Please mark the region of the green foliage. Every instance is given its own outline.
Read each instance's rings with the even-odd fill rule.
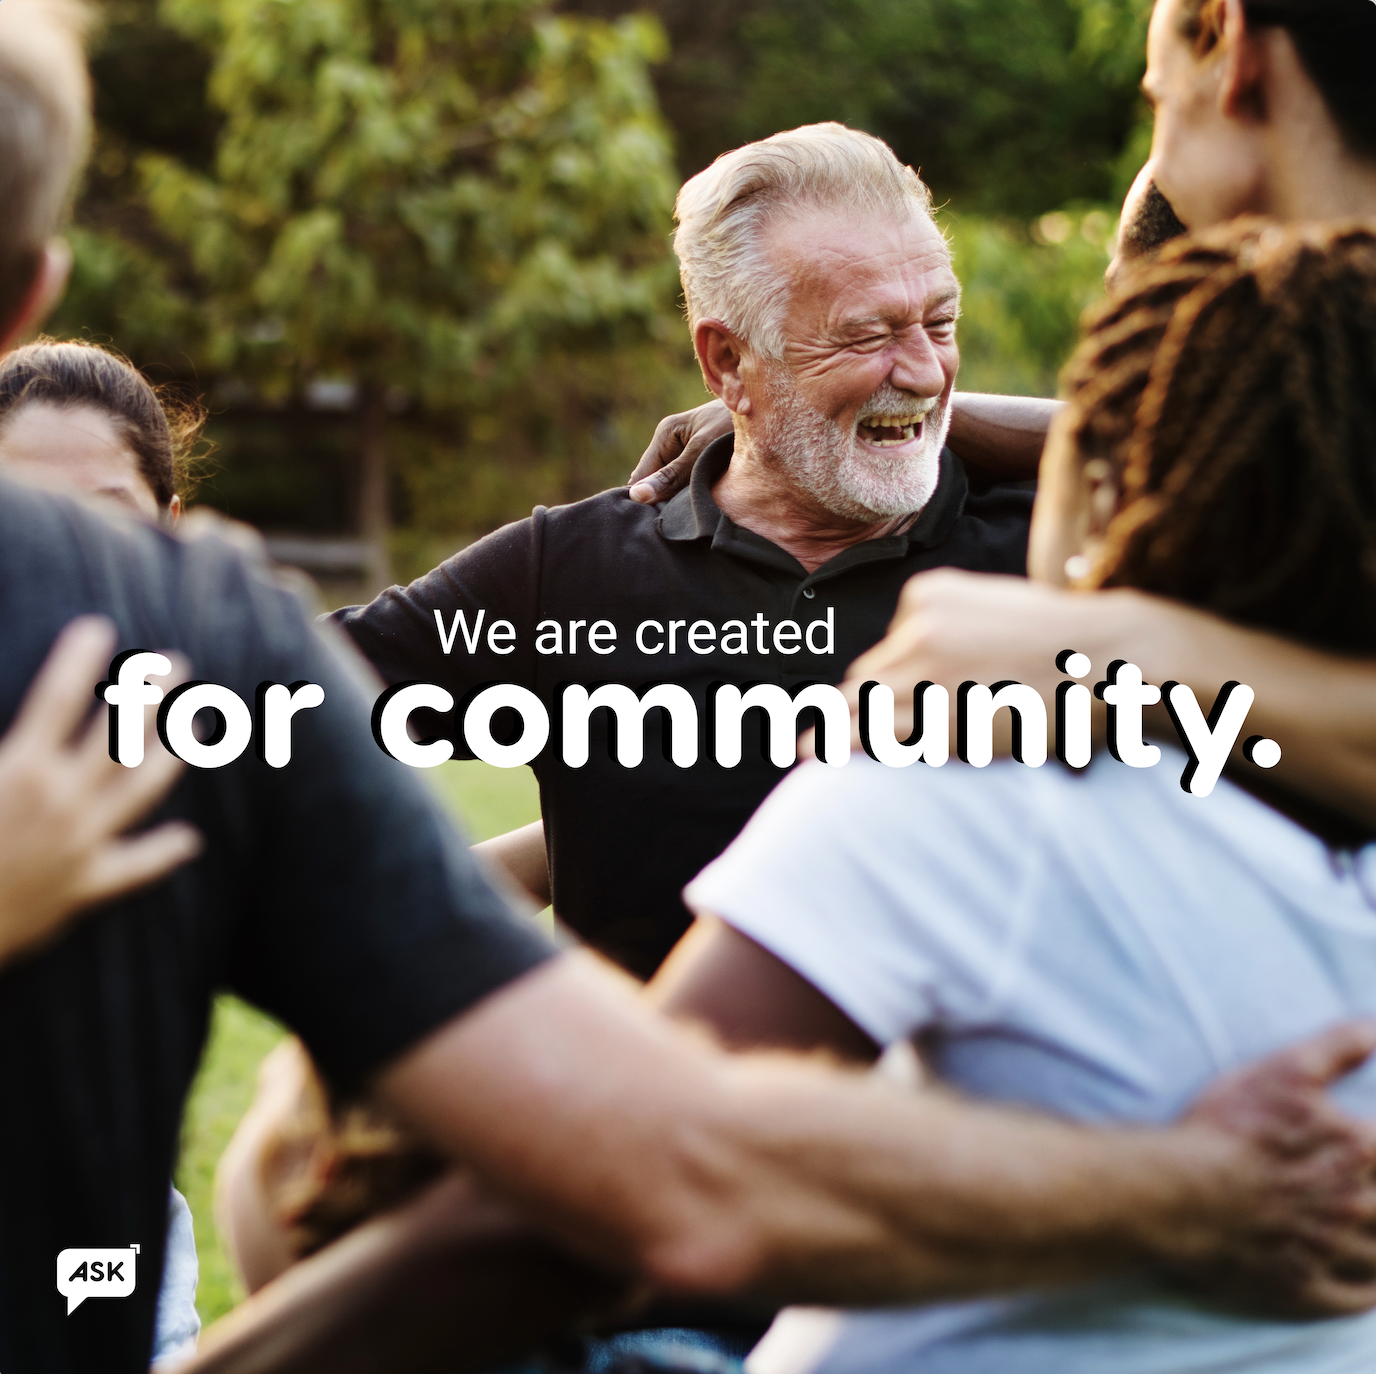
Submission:
[[[160,227],[186,250],[207,295],[211,366],[254,377],[268,393],[286,394],[310,376],[337,376],[397,389],[431,407],[474,406],[526,382],[549,350],[600,351],[656,339],[673,292],[673,267],[664,243],[674,186],[668,135],[658,116],[646,65],[662,54],[663,36],[651,20],[630,16],[613,25],[550,14],[531,0],[385,0],[164,0],[165,19],[215,51],[209,97],[225,118],[212,174],[201,174],[165,154],[146,153],[140,167],[149,204]]]
[[[218,1160],[255,1093],[257,1064],[283,1038],[283,1029],[275,1021],[228,995],[216,1003],[209,1039],[184,1115],[181,1153],[175,1181],[188,1201],[193,1220],[200,1271],[196,1302],[204,1323],[224,1314],[244,1297],[244,1289],[224,1247],[216,1225],[213,1206],[214,1173]]]
[[[574,500],[625,481],[662,415],[697,405],[710,398],[701,381],[684,325],[666,313],[673,335],[662,343],[580,354],[572,349],[551,350],[541,359],[528,384],[514,389],[464,418],[459,460],[455,458],[455,432],[443,424],[409,429],[394,437],[394,459],[401,474],[409,524],[423,532],[481,531],[526,514],[536,505]]]
[[[974,216],[944,215],[943,219],[963,293],[959,332],[962,360],[960,389],[1044,396],[1055,395],[1058,372],[1075,345],[1081,312],[1101,295],[1115,220],[1106,208],[1081,206],[1074,210],[1048,213],[1028,228],[1019,223]]]
[[[1087,206],[1112,206],[1145,155],[1143,108],[1137,93],[1149,0],[547,0],[100,0],[104,27],[93,59],[100,135],[78,216],[74,285],[52,328],[110,342],[159,375],[198,383],[216,399],[220,473],[203,498],[267,526],[337,532],[355,522],[359,440],[350,415],[313,412],[300,399],[310,380],[361,380],[385,398],[398,562],[408,571],[446,541],[625,479],[660,415],[704,399],[676,302],[668,216],[677,181],[732,145],[809,119],[840,118],[876,131],[925,173],[949,213],[966,293],[963,386],[1046,392],[1073,340],[1077,312],[1096,290],[1103,256],[1078,233]],[[1028,226],[1066,205],[1077,228],[1064,243],[1039,242]],[[679,148],[676,172],[662,106]]]
[[[1029,215],[1079,197],[1099,198],[1110,192],[1107,176],[1133,117],[1138,70],[1102,57],[1098,36],[1120,5],[1100,0],[1086,8],[1072,0],[1011,4],[1004,0],[787,0],[759,11],[745,31],[759,58],[741,119],[752,127],[840,117],[888,138],[904,159],[920,166],[941,199],[950,197],[967,210],[994,210]]]
[[[680,137],[680,170],[691,175],[725,148],[813,120],[840,119],[888,139],[903,159],[921,168],[940,199],[949,199],[963,211],[1030,217],[1071,201],[1109,199],[1127,188],[1119,179],[1122,147],[1143,112],[1138,90],[1150,0],[647,0],[670,32],[675,53],[658,80],[666,114]],[[578,7],[604,14],[625,8],[624,0],[574,0]]]
[[[231,377],[267,406],[284,405],[314,380],[349,382],[359,390],[364,463],[379,463],[380,418],[389,417],[393,500],[406,522],[428,530],[484,528],[529,509],[539,499],[577,498],[623,478],[640,450],[611,440],[618,416],[678,400],[690,362],[675,319],[676,273],[668,245],[676,173],[648,70],[666,51],[655,21],[632,14],[613,23],[554,13],[534,0],[162,0],[161,19],[211,56],[207,96],[218,120],[214,156],[206,168],[150,146],[136,158],[141,195],[155,232],[171,246],[199,318],[186,332],[203,375]]]
[[[66,235],[73,250],[73,270],[65,297],[46,327],[57,336],[83,336],[146,361],[180,348],[195,347],[199,328],[197,312],[174,288],[166,265],[140,244],[110,232],[76,225]]]

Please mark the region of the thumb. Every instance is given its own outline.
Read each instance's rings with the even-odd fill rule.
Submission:
[[[1360,1067],[1376,1049],[1376,1020],[1360,1019],[1345,1022],[1287,1049],[1274,1057],[1273,1063],[1283,1064],[1296,1074],[1317,1086],[1326,1085]]]
[[[630,490],[631,499],[642,504],[650,504],[667,499],[687,484],[697,455],[684,454],[635,483]]]

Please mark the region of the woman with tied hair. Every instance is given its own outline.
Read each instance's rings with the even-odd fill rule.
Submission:
[[[0,964],[23,957],[57,936],[73,914],[160,876],[195,852],[200,841],[188,827],[171,822],[138,839],[119,839],[119,832],[168,788],[182,765],[159,749],[140,770],[126,770],[109,759],[102,722],[79,729],[90,706],[90,684],[107,668],[113,649],[113,631],[99,620],[77,622],[58,641],[21,714],[0,745],[0,834],[9,839],[0,863]],[[0,469],[27,481],[97,496],[148,519],[176,520],[190,454],[205,417],[200,407],[163,399],[130,363],[94,345],[43,339],[0,357]],[[74,695],[69,682],[83,684]]]
[[[0,357],[0,464],[14,476],[59,489],[80,491],[116,503],[129,512],[170,524],[180,516],[194,449],[205,423],[202,406],[158,393],[134,366],[115,354],[89,343],[43,339]]]
[[[731,848],[687,889],[699,922],[650,986],[664,1010],[729,1028],[718,978],[729,950],[747,947],[769,987],[791,982],[794,1012],[811,1000],[828,1008],[837,1053],[918,1039],[936,1077],[958,1090],[1096,1124],[1165,1122],[1209,1078],[1292,1038],[1376,1009],[1376,848],[1370,831],[1274,795],[1261,768],[1239,761],[1206,798],[1182,790],[1183,753],[1167,746],[1155,768],[1128,768],[1102,751],[1088,766],[886,767],[857,756],[844,771],[810,763],[782,783]],[[1061,585],[1069,562],[1086,586],[1146,590],[1335,652],[1376,655],[1376,226],[1274,226],[1253,220],[1182,241],[1131,272],[1094,316],[1066,374],[1067,405],[1049,442],[1032,526],[1032,576]],[[747,1374],[1007,1374],[1369,1374],[1376,1365],[1376,1312],[1324,1321],[1290,1321],[1265,1291],[1228,1293],[1251,1312],[1208,1303],[1161,1273],[1002,1299],[878,1313],[786,1312],[747,1361]],[[1355,1113],[1376,1117],[1376,1067],[1366,1066],[1338,1085],[1338,1097]]]

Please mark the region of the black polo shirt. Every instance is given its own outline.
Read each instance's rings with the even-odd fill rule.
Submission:
[[[214,992],[229,988],[293,1026],[330,1079],[352,1088],[431,1031],[548,956],[550,949],[531,922],[509,914],[418,778],[375,748],[369,724],[372,693],[355,681],[356,668],[308,626],[300,606],[216,539],[187,544],[149,526],[110,523],[71,501],[0,480],[0,728],[4,730],[58,631],[78,613],[104,613],[119,627],[118,649],[177,649],[199,678],[227,686],[251,704],[259,683],[306,680],[323,686],[324,704],[294,717],[290,764],[270,769],[251,750],[223,768],[188,770],[158,814],[191,820],[206,839],[203,855],[163,881],[75,920],[53,943],[0,967],[0,1362],[4,1374],[140,1374],[148,1369],[167,1222],[167,1187],[175,1161],[184,1099],[200,1058]],[[140,1246],[132,1296],[86,1300],[70,1315],[55,1285],[57,1256],[64,1248]]]
[[[706,746],[710,692],[714,684],[839,682],[849,664],[884,635],[906,579],[939,565],[1010,574],[1024,573],[1032,494],[1024,486],[972,491],[958,458],[945,450],[935,496],[906,532],[850,547],[809,574],[789,553],[724,516],[710,494],[734,451],[729,435],[707,449],[685,490],[657,508],[636,504],[622,487],[570,506],[544,509],[475,543],[408,587],[390,589],[365,608],[348,608],[335,617],[389,682],[422,681],[446,686],[460,705],[449,718],[417,713],[422,732],[450,737],[466,757],[459,724],[466,699],[491,682],[519,683],[541,696],[554,721],[560,685],[616,682],[638,689],[660,682],[681,683],[697,701],[702,744],[697,765],[681,770],[664,755],[664,712],[647,713],[643,764],[625,768],[615,760],[609,710],[593,713],[588,763],[565,766],[553,741],[536,760],[556,911],[578,934],[637,974],[649,976],[685,930],[690,918],[679,897],[683,886],[730,842],[783,774],[763,755],[763,712],[746,715],[742,762],[732,769],[714,763]],[[453,642],[443,648],[436,610]]]

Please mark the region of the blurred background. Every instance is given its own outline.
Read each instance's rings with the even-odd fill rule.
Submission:
[[[364,0],[95,0],[101,24],[93,46],[99,136],[71,231],[75,279],[49,331],[119,348],[154,379],[204,395],[212,412],[197,501],[262,528],[276,557],[313,575],[328,607],[364,598],[393,579],[408,580],[498,524],[624,482],[661,416],[706,400],[682,319],[670,239],[672,202],[680,183],[730,147],[805,122],[835,118],[883,136],[931,184],[965,289],[963,388],[1052,395],[1081,310],[1099,294],[1122,196],[1148,151],[1149,119],[1138,92],[1149,0]],[[284,1030],[237,1001],[224,997],[187,1115],[178,1181],[192,1204],[203,1271],[197,1306],[210,1321],[243,1296],[213,1224],[213,1166],[252,1095],[257,1062]],[[477,839],[539,818],[531,774],[454,762],[425,775]]]
[[[202,392],[213,410],[199,501],[263,528],[279,560],[306,568],[335,605],[420,573],[476,536],[544,504],[574,500],[624,481],[660,416],[705,400],[682,319],[669,235],[678,184],[732,146],[805,122],[835,118],[884,136],[931,184],[966,288],[962,387],[1050,395],[1082,308],[1096,295],[1115,231],[1117,204],[1146,152],[1150,128],[1139,93],[1147,0],[362,0],[96,0],[97,144],[72,227],[75,279],[50,331],[115,346],[156,379]]]

